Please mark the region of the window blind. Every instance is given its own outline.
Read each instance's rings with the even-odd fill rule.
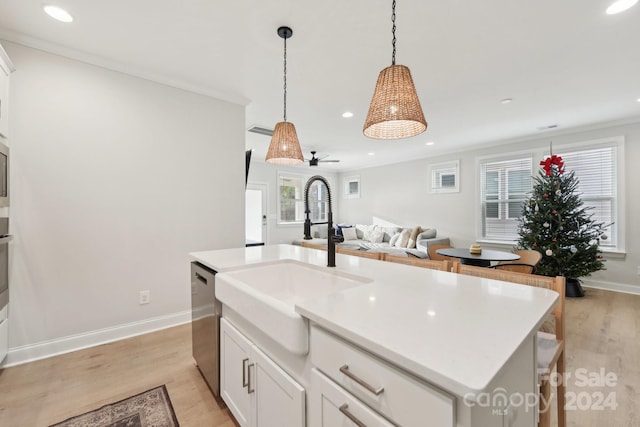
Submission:
[[[522,212],[522,202],[527,199],[531,190],[532,158],[530,156],[504,159],[487,159],[480,162],[480,189],[482,228],[482,239],[511,242],[518,239],[518,221]]]
[[[456,170],[455,166],[451,166],[453,167],[443,168],[438,170],[434,170],[433,176],[434,188],[438,189],[455,187],[456,183]]]
[[[606,147],[590,148],[557,153],[562,157],[565,164],[565,171],[574,171],[579,182],[576,190],[581,196],[584,206],[589,207],[595,221],[602,222],[606,225],[613,223],[608,229],[607,238],[600,241],[600,246],[617,246],[617,227],[615,223],[617,204],[617,168],[616,161],[617,155],[615,145]]]

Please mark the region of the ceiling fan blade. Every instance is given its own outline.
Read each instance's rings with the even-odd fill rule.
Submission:
[[[309,166],[318,166],[318,162],[335,163],[340,162],[340,160],[324,160],[331,155],[328,154],[323,156],[316,156],[317,152],[318,151],[310,151],[312,155],[312,158],[308,159],[305,158],[305,161],[309,162]]]

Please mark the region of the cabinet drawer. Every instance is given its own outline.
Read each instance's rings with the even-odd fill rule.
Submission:
[[[371,407],[399,425],[406,426],[423,425],[428,419],[428,425],[439,426],[454,426],[454,398],[421,380],[414,377],[352,344],[314,325],[311,331],[311,356],[313,365],[344,388]]]
[[[359,423],[368,427],[393,427],[393,425],[381,416],[369,408],[325,376],[316,369],[312,369],[311,378],[310,408],[309,427],[350,427]]]

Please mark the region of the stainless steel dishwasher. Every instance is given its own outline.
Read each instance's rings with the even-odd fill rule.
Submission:
[[[222,308],[221,303],[215,299],[215,271],[197,262],[191,262],[191,290],[192,312],[192,354],[201,373],[215,396],[219,396],[219,337],[220,319]]]

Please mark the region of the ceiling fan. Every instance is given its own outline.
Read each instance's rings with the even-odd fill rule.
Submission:
[[[329,156],[317,157],[315,156],[316,152],[317,151],[310,151],[312,155],[312,159],[304,159],[309,162],[309,166],[318,166],[318,162],[335,163],[340,162],[340,160],[324,160],[324,159]]]

